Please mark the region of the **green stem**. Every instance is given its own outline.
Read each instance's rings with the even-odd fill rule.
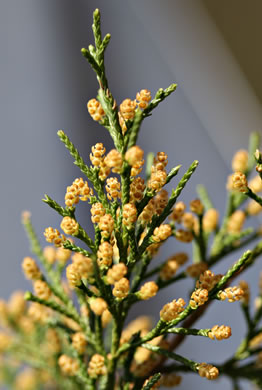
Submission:
[[[172,170],[168,173],[165,185],[169,183],[178,173],[182,165],[179,165],[175,167],[171,169]]]
[[[148,254],[146,254],[142,259],[142,263],[140,269],[135,275],[133,279],[132,284],[131,292],[135,292],[137,289],[141,281],[145,278],[144,275],[150,262],[150,260],[153,258]]]
[[[45,199],[42,200],[49,205],[52,208],[58,212],[61,216],[66,217],[64,216],[69,216],[74,219],[75,219],[74,212],[74,208],[72,211],[68,208],[64,208],[60,206],[57,202],[47,195],[45,195]],[[76,237],[83,241],[91,250],[95,252],[96,248],[94,243],[83,228],[82,228],[80,224],[78,222],[79,227],[79,231]]]
[[[142,111],[138,108],[137,108],[133,122],[132,126],[130,130],[129,142],[128,143],[128,148],[130,148],[136,144],[139,131],[143,118],[143,111]]]
[[[143,114],[144,117],[150,116],[152,110],[156,108],[160,102],[161,102],[173,92],[176,90],[177,86],[177,84],[171,84],[169,87],[164,90],[165,89],[160,88],[157,92],[155,96],[147,107],[148,108],[144,109]]]
[[[211,329],[197,329],[179,328],[171,328],[167,330],[167,333],[179,334],[186,335],[190,335],[199,336],[208,337],[208,335],[211,331]]]
[[[96,316],[95,319],[95,329],[96,347],[96,351],[106,357],[106,352],[104,347],[103,336],[103,330],[102,326],[101,317],[100,316]]]
[[[213,208],[214,208],[213,204],[210,198],[207,190],[205,186],[203,185],[197,185],[197,187],[196,189],[199,197],[204,206],[205,210],[207,210]]]
[[[159,289],[160,289],[164,288],[177,281],[180,280],[187,278],[187,276],[186,272],[181,272],[181,273],[168,280],[163,281],[165,280],[158,279],[157,282]]]
[[[147,155],[146,160],[146,164],[145,175],[146,181],[145,179],[146,183],[147,183],[150,178],[151,174],[151,169],[153,164],[154,158],[154,154],[153,152],[149,152]]]
[[[221,251],[221,250],[223,246],[224,238],[227,233],[227,226],[230,216],[245,202],[247,198],[246,194],[230,192],[228,196],[227,207],[226,214],[225,214],[221,228],[217,231],[211,250],[211,254],[215,254]]]
[[[80,253],[87,257],[91,257],[93,254],[90,252],[78,246],[77,246],[70,241],[68,240],[63,243],[63,247],[66,249],[68,249],[74,252]]]
[[[77,235],[75,237],[79,238],[82,241],[94,252],[92,253],[96,253],[96,246],[92,240],[88,235],[84,229],[79,225],[79,231]]]
[[[106,381],[103,390],[110,390],[114,388],[115,382],[115,371],[117,366],[118,356],[117,352],[119,348],[121,334],[122,330],[123,322],[119,315],[115,314],[113,320],[112,338],[111,349],[111,357],[108,362],[108,371]]]
[[[100,11],[101,10],[97,9],[93,12],[93,21],[92,28],[95,41],[96,48],[100,48],[100,47],[102,43],[101,24],[100,15]]]
[[[124,162],[123,165],[121,176],[121,182],[122,200],[122,207],[129,202],[130,184],[130,174],[131,168],[127,162]]]
[[[253,327],[253,322],[251,318],[249,309],[249,305],[248,305],[244,303],[241,306],[244,316],[246,320],[246,321],[249,331],[251,331]]]
[[[197,362],[193,361],[175,353],[150,344],[143,343],[142,346],[142,347],[147,349],[151,351],[165,356],[169,358],[177,361],[189,367],[193,371],[197,372],[197,368],[199,364]]]
[[[212,254],[211,255],[207,261],[209,265],[210,266],[216,264],[219,260],[227,255],[244,247],[255,240],[258,236],[257,232],[253,234],[245,240],[243,241],[238,245],[233,245],[235,241],[236,239],[236,241],[244,236],[245,236],[245,231],[238,235],[238,239],[237,237],[233,239],[231,245],[227,245],[221,248],[219,252],[215,254],[216,253]]]
[[[47,204],[62,216],[65,217],[65,216],[69,216],[73,218],[74,218],[74,214],[75,208],[64,208],[61,206],[59,204],[46,194],[45,193],[45,198],[41,200]]]
[[[135,230],[134,228],[132,229],[127,229],[128,242],[130,249],[130,253],[128,257],[128,261],[127,264],[129,267],[129,268],[133,266],[134,265],[137,258],[138,251],[135,234]]]
[[[152,222],[149,228],[149,230],[147,234],[139,248],[139,249],[138,253],[140,257],[145,250],[150,244],[150,240],[154,230],[157,227],[166,219],[171,212],[173,207],[176,202],[177,199],[191,177],[198,165],[198,161],[194,161],[191,165],[178,184],[175,190],[173,190],[167,205],[160,216],[155,216],[152,218]]]
[[[61,285],[60,275],[54,271],[51,265],[47,261],[43,253],[43,251],[30,219],[31,218],[27,218],[22,220],[31,245],[31,251],[37,256],[43,267],[49,279],[52,283],[48,283],[51,288],[53,293],[73,312],[74,307],[72,303],[64,291]]]
[[[245,194],[250,198],[257,202],[261,207],[262,205],[262,198],[255,193],[249,188],[248,187],[248,191]]]
[[[149,341],[158,336],[166,329],[167,325],[164,321],[160,320],[159,320],[156,326],[151,331],[147,333],[147,335],[140,339],[131,343],[126,343],[122,345],[119,349],[117,353],[117,356],[119,356],[126,351],[130,349],[132,349],[144,343]]]
[[[248,250],[241,257],[227,272],[220,280],[216,285],[209,293],[209,297],[214,297],[217,293],[220,290],[226,285],[230,278],[238,272],[242,267],[246,265],[251,258],[252,256],[252,251]]]
[[[169,323],[168,324],[168,328],[172,328],[172,326],[176,327],[175,326],[182,321],[191,314],[193,310],[189,304],[176,318]]]
[[[142,390],[148,390],[153,389],[154,385],[158,382],[161,377],[161,373],[157,373],[155,374],[150,378],[145,386],[143,386]]]
[[[142,279],[146,279],[154,275],[159,273],[163,267],[163,264],[160,265],[152,269],[145,274]]]
[[[100,291],[101,295],[103,298],[107,303],[109,311],[114,315],[116,314],[116,308],[114,298],[112,294],[112,291],[110,286],[106,285],[103,279],[100,274],[100,270],[98,265],[97,263],[97,259],[95,255],[92,255],[92,259],[94,271],[94,274],[97,286]]]
[[[193,233],[195,239],[198,246],[200,257],[200,261],[205,262],[206,262],[206,244],[203,229],[203,215],[199,215],[199,234],[197,235]]]
[[[89,289],[83,282],[84,281],[81,281],[81,285],[78,286],[78,290],[79,288],[83,293],[89,297],[94,297],[96,296],[94,292]]]
[[[106,196],[103,190],[103,186],[101,181],[97,178],[97,174],[94,173],[98,170],[91,170],[84,162],[78,151],[67,135],[61,130],[59,130],[57,134],[74,159],[74,164],[78,166],[80,169],[87,177],[93,184],[94,188],[97,193],[99,197],[99,199],[105,208],[107,211],[109,207]]]
[[[31,293],[32,292],[27,291],[24,296],[24,299],[27,301],[37,302],[38,303],[45,306],[50,308],[53,310],[74,320],[75,322],[80,323],[80,317],[74,313],[70,311],[66,308],[61,306],[61,305],[54,301],[50,300],[46,301],[48,300],[41,299]]]
[[[145,194],[143,198],[137,205],[137,216],[139,216],[144,209],[148,203],[156,194],[156,192],[151,189],[148,188],[145,193]],[[177,175],[181,167],[181,165],[177,165],[179,166],[174,167],[169,173],[167,177],[166,182],[165,184],[169,183],[172,179],[174,177]],[[151,175],[151,172],[150,173]]]
[[[100,88],[98,92],[98,98],[107,117],[109,121],[109,125],[108,130],[114,142],[116,149],[121,153],[122,153],[124,145],[122,131],[119,124],[117,107],[111,94],[108,89],[106,92],[103,88]]]

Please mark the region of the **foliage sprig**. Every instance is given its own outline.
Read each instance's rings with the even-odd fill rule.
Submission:
[[[60,229],[46,228],[44,235],[50,245],[42,249],[33,227],[28,213],[24,213],[22,220],[30,242],[32,252],[37,258],[41,266],[31,257],[24,258],[22,267],[26,277],[32,281],[34,292],[18,293],[7,303],[0,300],[0,318],[3,329],[0,333],[0,352],[3,358],[0,376],[12,389],[21,390],[28,380],[31,387],[25,389],[106,390],[153,390],[163,386],[179,386],[182,379],[180,375],[190,371],[211,381],[222,375],[228,377],[236,387],[241,378],[249,379],[262,389],[261,371],[257,367],[261,365],[262,319],[262,281],[254,313],[250,308],[250,293],[248,284],[244,281],[232,287],[230,283],[249,268],[262,253],[261,228],[244,228],[245,221],[260,213],[262,204],[262,156],[259,150],[259,134],[251,134],[249,150],[238,150],[232,161],[233,175],[229,177],[227,206],[222,220],[203,184],[196,187],[200,199],[191,199],[189,213],[180,197],[199,163],[195,159],[179,180],[175,179],[182,169],[179,164],[167,172],[168,156],[163,152],[147,155],[145,179],[141,173],[144,163],[144,152],[137,144],[142,123],[156,107],[178,88],[173,82],[167,89],[160,88],[152,99],[150,90],[140,90],[134,99],[126,99],[118,106],[109,87],[105,69],[104,54],[110,40],[110,34],[102,36],[99,10],[95,10],[93,17],[94,44],[82,49],[82,53],[95,72],[98,82],[97,97],[89,100],[87,107],[91,117],[108,130],[115,147],[107,153],[102,142],[92,146],[90,155],[91,165],[86,164],[75,146],[62,130],[58,130],[58,136],[73,157],[74,161],[86,178],[76,178],[66,191],[64,208],[46,194],[43,200],[62,217]],[[201,329],[193,328],[194,323],[205,314],[210,305],[217,305],[226,299],[230,302],[240,301],[247,328],[246,335],[233,355],[222,364],[197,362],[174,352],[186,337],[193,335],[223,341],[231,336],[231,328],[224,324]],[[152,299],[166,287],[187,278],[193,281],[189,300],[174,296],[161,310],[155,323],[146,315],[129,322],[130,308],[139,301]],[[170,238],[194,247],[190,265],[185,265],[190,256],[183,252],[176,252],[163,262],[151,266],[160,247]],[[94,232],[87,231],[78,221],[78,202],[89,202]],[[211,268],[231,253],[249,247],[222,275],[216,275]],[[8,363],[12,357],[24,365],[31,367],[31,371],[21,372]],[[176,181],[169,197],[165,186],[172,181]],[[255,164],[258,175],[250,179]],[[178,363],[167,364],[168,358]],[[248,203],[249,197],[256,204]]]

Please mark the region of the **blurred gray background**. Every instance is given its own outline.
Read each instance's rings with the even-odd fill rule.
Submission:
[[[81,175],[56,135],[57,129],[64,129],[87,162],[91,146],[101,140],[109,148],[113,146],[105,130],[91,119],[86,108],[87,101],[96,95],[97,85],[95,76],[79,50],[92,42],[91,22],[93,9],[101,9],[103,34],[110,32],[112,37],[106,56],[107,72],[111,89],[119,104],[126,97],[134,98],[139,89],[148,88],[154,93],[160,86],[164,88],[173,82],[178,83],[178,89],[171,97],[158,107],[153,116],[145,121],[138,142],[148,152],[166,151],[169,155],[169,167],[182,163],[184,171],[194,159],[200,159],[200,165],[183,194],[183,199],[188,202],[195,197],[195,185],[201,183],[207,185],[214,203],[222,213],[224,209],[225,181],[230,171],[231,157],[236,149],[247,145],[249,133],[254,130],[261,130],[262,79],[261,74],[262,56],[260,47],[262,27],[260,20],[262,5],[260,0],[249,2],[242,0],[160,0],[105,1],[99,0],[2,0],[0,4],[1,76],[1,132],[0,155],[1,177],[0,205],[1,209],[1,252],[0,296],[7,298],[13,290],[30,288],[30,284],[25,281],[20,268],[23,257],[29,254],[28,243],[20,223],[21,210],[31,210],[34,225],[44,245],[43,232],[46,226],[58,227],[61,219],[41,201],[45,192],[62,204],[66,186]],[[208,327],[224,323],[233,327],[233,337],[229,340],[218,343],[191,337],[179,349],[185,356],[200,361],[220,362],[235,349],[245,328],[238,305],[216,303],[196,326]],[[188,284],[181,282],[165,290],[146,305],[138,305],[137,312],[151,314],[157,318],[160,309],[166,301],[186,295]],[[224,377],[212,384],[194,375],[187,375],[181,384],[180,389],[232,389],[231,385]],[[162,249],[157,262],[179,249],[187,248],[172,241]],[[247,273],[246,279],[256,286],[258,272],[261,268],[261,258],[254,269]],[[88,212],[82,207],[81,222],[90,229]],[[217,270],[223,272],[237,257],[227,258]],[[241,388],[249,389],[245,382]]]

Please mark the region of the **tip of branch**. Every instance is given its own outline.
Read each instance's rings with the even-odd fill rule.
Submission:
[[[28,211],[26,210],[22,212],[21,216],[21,220],[23,224],[24,224],[29,221],[31,217],[31,213]]]
[[[62,130],[58,130],[57,133],[58,136],[61,137],[65,135],[64,131]]]
[[[48,195],[46,194],[44,194],[44,198],[42,198],[42,201],[47,203],[48,201]]]
[[[82,48],[81,51],[82,55],[86,56],[86,53],[89,51],[85,48]]]
[[[31,300],[32,294],[31,292],[27,291],[26,293],[25,291],[24,298],[27,302],[28,301]]]
[[[100,11],[97,7],[97,9],[95,9],[94,13],[93,11],[93,16],[94,18],[100,16]]]

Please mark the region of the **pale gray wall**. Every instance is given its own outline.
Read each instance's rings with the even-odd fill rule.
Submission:
[[[80,174],[57,137],[56,131],[61,128],[69,135],[87,161],[91,145],[101,140],[110,147],[111,143],[105,130],[91,120],[86,109],[86,102],[96,94],[96,79],[80,52],[81,47],[88,45],[92,39],[91,28],[91,13],[97,7],[101,8],[103,33],[111,32],[112,38],[106,57],[108,74],[112,91],[118,102],[127,97],[133,97],[140,88],[148,88],[153,92],[176,81],[179,86],[177,92],[155,111],[154,116],[145,121],[138,143],[147,151],[166,151],[169,156],[170,167],[182,162],[184,171],[195,158],[200,159],[200,166],[184,193],[183,199],[188,203],[195,195],[194,186],[200,182],[208,185],[215,204],[222,212],[224,207],[225,181],[229,171],[231,154],[236,147],[245,146],[249,132],[260,125],[261,112],[260,107],[246,81],[200,1],[157,1],[153,0],[111,1],[94,0],[73,2],[68,0],[8,0],[0,4],[1,74],[1,141],[0,145],[1,185],[0,199],[2,223],[1,233],[2,255],[2,266],[0,280],[0,296],[7,297],[16,288],[30,288],[19,268],[23,257],[29,253],[27,241],[20,223],[20,212],[26,208],[32,212],[34,224],[43,244],[42,232],[46,226],[59,227],[60,218],[40,200],[45,192],[62,203],[66,186]],[[190,338],[181,349],[185,355],[200,361],[221,361],[225,354],[230,355],[244,329],[238,305],[217,304],[209,312],[209,317],[200,322],[203,327],[225,323],[233,327],[233,337],[228,341],[217,343],[202,339]],[[182,282],[162,292],[151,304],[139,306],[137,310],[157,316],[162,305],[172,298],[186,295],[188,284]],[[228,382],[223,379],[213,384],[195,376],[188,376],[183,382],[180,389],[187,389],[199,386],[203,389],[230,389]],[[182,246],[172,241],[162,251],[160,257],[164,258]],[[229,79],[233,73],[235,78],[233,92],[231,87],[216,89],[216,85],[221,85],[221,78]],[[85,226],[89,226],[89,215],[82,206],[83,214],[81,218]],[[255,281],[257,269],[249,272],[249,280]],[[217,61],[218,51],[223,57],[223,68]],[[237,258],[227,259],[227,265]],[[243,108],[238,112],[238,102]]]

